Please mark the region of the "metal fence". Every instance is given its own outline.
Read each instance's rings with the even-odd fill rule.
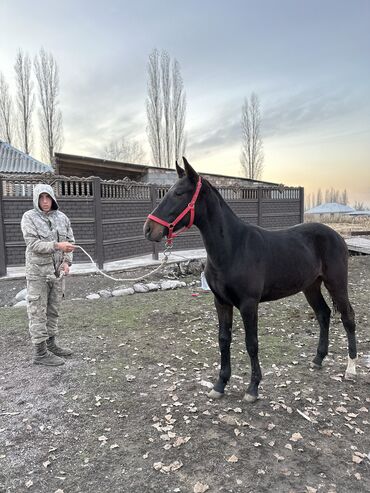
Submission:
[[[40,182],[47,183],[53,187],[61,210],[70,218],[77,243],[84,247],[102,268],[105,262],[151,253],[156,258],[163,245],[150,243],[143,237],[142,228],[147,215],[153,210],[168,190],[168,186],[151,185],[135,182],[125,178],[120,181],[104,181],[96,177],[82,178],[58,176],[51,174],[34,176],[12,176],[0,175],[0,276],[6,275],[7,266],[24,265],[25,246],[20,227],[20,223],[23,213],[33,207],[32,198],[33,187]],[[284,228],[303,221],[303,189],[282,187],[247,187],[219,187],[219,191],[237,215],[246,221],[270,229]],[[176,249],[188,249],[203,247],[201,236],[195,227],[177,239]],[[83,253],[78,250],[75,254],[75,261],[87,261]]]

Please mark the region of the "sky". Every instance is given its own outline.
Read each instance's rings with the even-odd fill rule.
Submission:
[[[331,188],[348,191],[350,203],[362,202],[370,206],[370,0],[223,0],[129,0],[73,0],[0,0],[0,70],[14,89],[14,62],[19,47],[33,58],[42,48],[52,53],[58,64],[60,73],[60,106],[63,115],[64,141],[62,152],[99,158],[108,142],[122,136],[140,141],[147,152],[146,164],[152,164],[146,133],[147,61],[152,49],[165,50],[180,63],[187,102],[186,128],[187,140],[186,157],[196,170],[234,176],[241,176],[240,154],[241,148],[241,111],[245,98],[255,92],[260,99],[264,156],[263,180],[304,187],[306,195]],[[36,147],[33,155],[40,158]]]

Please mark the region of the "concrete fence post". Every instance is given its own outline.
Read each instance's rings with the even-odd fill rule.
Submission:
[[[257,223],[258,227],[262,225],[262,189],[263,188],[259,187],[257,189],[257,194],[258,202],[257,206],[258,210]]]
[[[94,202],[95,214],[95,260],[99,268],[103,270],[104,260],[103,232],[102,217],[102,212],[101,189],[101,181],[99,177],[94,177],[92,181]]]
[[[300,222],[303,223],[304,221],[304,189],[303,187],[299,187],[300,201]]]
[[[157,186],[153,184],[150,187],[151,209],[152,208],[151,212],[156,208],[157,202]],[[152,259],[154,260],[158,260],[159,258],[159,248],[158,243],[154,242],[152,242]]]
[[[3,181],[0,175],[0,277],[6,276],[6,266],[7,262],[6,257],[5,238],[4,219],[4,214],[3,191]]]
[[[3,195],[3,181],[0,176],[0,277],[6,276],[7,272],[7,262],[6,253],[5,241],[4,218]]]

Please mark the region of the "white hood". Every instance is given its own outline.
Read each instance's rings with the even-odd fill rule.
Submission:
[[[39,204],[39,198],[42,193],[47,193],[52,199],[52,203],[51,210],[58,210],[59,207],[56,199],[55,196],[53,188],[49,185],[40,183],[35,186],[33,190],[33,203],[34,207],[37,211],[42,213],[43,211],[40,209]]]

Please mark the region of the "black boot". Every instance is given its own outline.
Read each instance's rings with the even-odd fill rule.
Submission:
[[[48,351],[52,352],[53,354],[57,356],[61,356],[65,357],[66,356],[70,356],[73,354],[71,350],[67,348],[62,348],[57,345],[55,341],[55,336],[51,336],[46,342]]]
[[[47,350],[46,340],[42,342],[34,345],[35,350],[34,353],[33,363],[48,366],[59,366],[64,364],[65,362],[63,359],[52,353]]]

